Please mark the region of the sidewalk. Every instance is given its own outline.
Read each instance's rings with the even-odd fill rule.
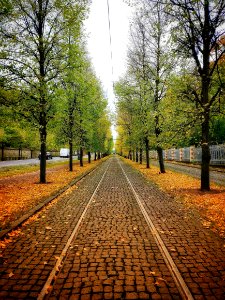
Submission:
[[[196,178],[199,178],[200,180],[201,174],[201,166],[199,165],[188,164],[175,162],[165,161],[165,168],[174,171],[186,174]],[[210,168],[210,178],[211,182],[214,182],[221,185],[225,186],[225,168],[216,168],[212,166]],[[158,166],[158,161],[154,160],[151,160],[151,164],[155,166]]]
[[[96,193],[74,239],[70,244],[67,254],[55,277],[54,284],[47,287],[46,299],[180,299],[178,290],[138,206],[135,198],[119,166],[116,158],[111,158],[100,166],[96,171],[82,180],[76,188],[72,189],[58,199],[37,216],[22,226],[21,230],[13,233],[9,240],[5,242],[5,247],[0,258],[2,264],[0,270],[0,299],[36,299],[43,287],[56,262],[60,257],[70,235],[103,174],[108,169],[98,191]],[[121,163],[154,223],[158,231],[195,299],[224,299],[225,293],[225,283],[224,279],[225,271],[224,259],[225,255],[224,241],[204,228],[196,215],[192,215],[181,205],[147,181],[135,170],[128,165]]]

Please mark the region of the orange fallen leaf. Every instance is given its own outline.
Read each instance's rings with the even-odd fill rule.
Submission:
[[[10,278],[15,275],[13,272],[10,272],[8,276]]]
[[[197,210],[203,219],[203,226],[207,229],[209,228],[214,231],[220,234],[223,239],[225,236],[225,188],[221,186],[211,183],[211,191],[205,192],[200,191],[200,180],[192,177],[185,174],[173,172],[167,169],[165,174],[158,174],[158,167],[152,166],[148,170],[145,166],[127,159],[124,159],[126,163],[130,164],[135,168],[139,170],[144,176],[153,182],[156,183],[159,188],[174,197],[176,201],[183,203],[186,209],[191,209],[193,208]],[[185,220],[188,217],[184,216]]]

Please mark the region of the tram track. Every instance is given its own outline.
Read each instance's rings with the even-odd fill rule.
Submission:
[[[85,200],[77,212],[77,217],[64,230],[65,233],[60,234],[62,246],[56,248],[57,260],[53,263],[52,257],[46,263],[48,276],[43,277],[41,288],[38,292],[37,299],[39,300],[60,298],[60,296],[70,299],[71,294],[67,295],[70,285],[71,293],[75,288],[75,294],[79,293],[81,299],[85,289],[92,295],[96,295],[98,290],[102,298],[97,299],[146,299],[148,298],[139,298],[143,289],[143,297],[147,295],[158,295],[162,292],[168,294],[169,299],[177,299],[179,292],[179,299],[191,300],[195,299],[188,287],[168,249],[149,215],[142,198],[126,172],[118,158],[111,158],[100,168],[95,180],[95,187]],[[156,272],[158,277],[168,283],[161,287],[157,287]],[[54,239],[59,229],[55,228],[52,233],[50,239]],[[63,205],[74,205],[72,200],[68,199]],[[163,274],[167,274],[167,280],[162,279]],[[67,225],[70,216],[69,215],[65,219]],[[110,298],[110,289],[114,292]],[[74,286],[69,283],[72,278]],[[44,247],[46,238],[42,241]],[[52,219],[50,214],[47,221]],[[89,183],[84,190],[88,190]],[[51,227],[47,226],[47,233]],[[88,276],[93,276],[89,278],[90,282],[87,281]],[[61,209],[59,204],[57,209]],[[123,282],[124,287],[120,286]],[[35,228],[34,233],[38,231]],[[88,284],[92,285],[91,289]]]
[[[38,297],[38,300],[43,300],[49,288],[49,286],[51,286],[53,280],[56,276],[56,275],[59,271],[64,259],[66,258],[67,252],[70,246],[72,241],[75,237],[79,229],[79,227],[84,218],[89,207],[101,184],[107,172],[110,165],[109,163],[99,182],[85,208],[69,238],[58,259],[47,280],[43,288]]]
[[[32,217],[43,209],[54,200],[65,192],[70,188],[78,183],[94,171],[100,166],[98,165],[93,168],[81,174],[64,187],[57,191],[52,195],[48,197],[43,201],[25,213],[25,214],[15,221],[13,223],[9,228],[4,229],[0,231],[0,240],[6,237],[7,237],[8,234],[14,230],[15,230],[30,218]]]
[[[163,242],[152,221],[148,215],[141,201],[132,184],[118,159],[117,158],[117,163],[118,163],[127,181],[131,191],[135,198],[137,202],[145,220],[148,225],[152,235],[153,236],[167,266],[169,270],[180,293],[181,299],[186,300],[192,300],[194,299],[184,280],[183,279],[167,248]],[[38,300],[44,300],[48,292],[49,287],[52,286],[53,282],[56,278],[58,273],[59,273],[62,266],[64,260],[66,260],[67,252],[70,246],[72,241],[76,236],[78,232],[81,223],[84,219],[87,212],[106,174],[110,166],[110,163],[106,169],[99,182],[91,197],[86,206],[66,244],[61,254],[47,280],[43,288],[38,297]],[[47,296],[49,300],[51,293],[50,291],[50,295]]]
[[[180,273],[168,250],[160,236],[157,230],[143,205],[141,200],[132,184],[124,170],[121,164],[119,163],[124,175],[126,178],[131,190],[135,197],[142,213],[148,225],[151,232],[154,237],[159,249],[163,256],[165,262],[172,275],[182,298],[183,299],[193,300],[194,299],[190,291]]]

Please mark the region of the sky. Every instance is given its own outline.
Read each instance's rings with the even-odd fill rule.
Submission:
[[[110,110],[115,112],[115,97],[113,91],[113,82],[117,81],[125,72],[126,68],[126,57],[129,33],[129,23],[132,13],[132,8],[127,5],[123,0],[108,0],[109,6],[111,42],[111,48],[110,45],[110,37],[109,30],[108,11],[107,0],[92,0],[89,16],[85,23],[86,30],[88,35],[87,42],[88,51],[97,76],[102,83],[104,91],[108,100]],[[112,53],[112,59],[110,58]],[[114,131],[112,135],[115,135]]]

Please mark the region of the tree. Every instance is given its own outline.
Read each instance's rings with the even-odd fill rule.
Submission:
[[[184,74],[171,74],[170,78],[167,81],[167,88],[165,96],[160,103],[159,107],[159,111],[163,117],[162,128],[162,132],[160,136],[160,142],[164,147],[168,148],[176,146],[177,147],[182,147],[194,145],[198,145],[200,142],[200,122],[198,110],[196,106],[194,101],[190,101],[191,97],[195,97],[192,94],[192,90],[197,88],[199,84],[198,80],[194,77],[187,73],[186,69]]]
[[[149,153],[150,144],[149,146],[149,138],[152,132],[152,116],[150,112],[152,111],[152,103],[151,99],[153,96],[152,90],[150,82],[150,59],[148,34],[145,28],[144,21],[145,17],[141,11],[138,15],[138,12],[135,19],[131,31],[131,41],[133,46],[129,48],[128,55],[128,71],[132,82],[135,87],[135,96],[137,100],[137,112],[140,118],[141,124],[141,135],[143,142],[145,146],[146,160],[146,167],[149,168],[150,166]]]
[[[59,75],[66,66],[63,48],[64,44],[64,39],[63,34],[65,28],[68,24],[65,19],[64,11],[70,9],[72,15],[77,16],[82,15],[86,7],[87,1],[82,1],[26,0],[14,0],[12,10],[8,16],[1,21],[1,36],[3,41],[1,44],[1,58],[0,62],[2,71],[2,76],[7,79],[7,84],[5,80],[4,88],[9,89],[13,88],[20,91],[20,96],[14,104],[17,112],[38,127],[40,138],[41,157],[40,164],[40,183],[46,183],[46,146],[47,126],[49,122],[53,117],[55,112],[54,106],[54,91]],[[75,17],[72,22],[77,22]]]
[[[150,96],[152,103],[151,109],[154,116],[154,130],[156,141],[156,147],[158,155],[160,170],[161,174],[165,172],[163,157],[163,151],[160,136],[162,133],[162,125],[164,117],[163,111],[159,111],[160,104],[165,96],[169,78],[175,63],[175,58],[170,49],[171,46],[169,40],[168,19],[163,10],[163,5],[158,1],[148,1],[150,2],[143,1],[140,11],[142,17],[139,22],[142,22],[143,30],[146,30],[147,44],[148,51],[147,52],[149,63],[148,82],[150,86],[151,92]]]
[[[139,95],[136,91],[136,86],[133,85],[132,79],[128,73],[127,76],[119,81],[115,85],[115,92],[117,96],[118,100],[117,105],[117,127],[123,130],[119,130],[119,141],[123,141],[124,146],[129,150],[127,155],[130,159],[134,158],[134,153],[136,149],[136,152],[138,147],[141,149],[143,140],[142,133],[142,122],[140,118],[139,111]]]
[[[225,4],[224,0],[195,0],[197,1],[190,0],[186,1],[180,0],[167,0],[167,11],[175,25],[173,36],[178,45],[178,52],[191,59],[194,63],[196,76],[199,77],[200,86],[199,91],[192,90],[192,94],[200,115],[201,121],[201,140],[202,154],[201,177],[201,190],[210,190],[209,169],[210,157],[209,144],[210,122],[213,108],[218,105],[219,97],[222,92],[222,86],[220,83],[215,89],[215,74],[218,70],[217,66],[222,56],[224,55],[225,49],[217,46],[220,39],[224,34],[225,12]]]
[[[59,116],[61,120],[60,126],[63,133],[64,139],[68,142],[70,151],[69,160],[69,170],[73,172],[73,150],[75,130],[75,115],[78,108],[79,103],[79,98],[84,82],[83,78],[86,74],[85,69],[87,65],[87,62],[82,44],[81,29],[80,23],[78,24],[71,22],[71,20],[74,16],[67,15],[68,25],[65,35],[67,38],[65,42],[65,54],[67,65],[63,72],[61,76],[61,86],[59,90],[59,96],[61,100],[58,104]],[[71,25],[68,24],[73,24],[73,28]]]

